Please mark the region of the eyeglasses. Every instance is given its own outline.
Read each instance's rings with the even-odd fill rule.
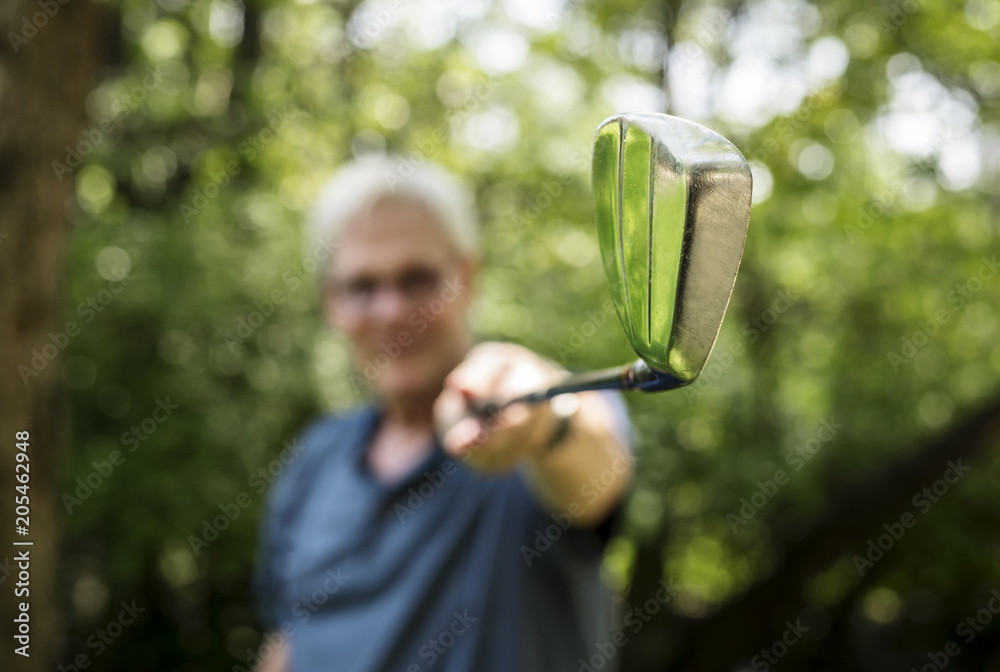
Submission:
[[[331,293],[343,308],[356,312],[364,312],[370,310],[380,292],[390,288],[410,303],[422,303],[432,298],[443,282],[443,274],[439,269],[428,266],[414,266],[391,278],[383,278],[367,275],[361,275],[345,280],[331,280],[328,284]]]

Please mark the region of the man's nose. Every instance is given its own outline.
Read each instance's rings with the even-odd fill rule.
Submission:
[[[395,284],[387,283],[378,288],[372,301],[371,314],[381,321],[397,321],[405,317],[412,309],[411,302]]]

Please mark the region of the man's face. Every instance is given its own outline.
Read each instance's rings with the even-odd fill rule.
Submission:
[[[325,307],[330,324],[344,333],[352,344],[359,373],[383,396],[399,397],[436,395],[446,374],[461,361],[469,344],[464,320],[471,298],[471,282],[475,264],[457,253],[426,208],[412,201],[382,200],[369,211],[354,218],[346,226],[337,249],[327,284]]]

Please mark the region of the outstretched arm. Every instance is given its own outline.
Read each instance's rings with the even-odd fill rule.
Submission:
[[[516,404],[485,420],[469,415],[468,402],[472,399],[505,399],[558,381],[565,374],[563,370],[527,349],[513,344],[491,342],[477,345],[448,377],[435,406],[435,417],[445,450],[474,468],[489,472],[501,472],[523,467],[530,488],[539,503],[553,512],[570,515],[576,525],[586,526],[598,523],[606,517],[621,497],[632,477],[634,462],[627,437],[627,419],[606,394],[599,392],[577,393],[579,408],[570,416],[567,427],[560,427],[562,421],[549,404],[528,405]]]

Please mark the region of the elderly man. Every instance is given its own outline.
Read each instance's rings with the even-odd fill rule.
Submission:
[[[267,633],[257,667],[267,671],[513,672],[575,670],[610,639],[610,596],[599,579],[599,566],[609,527],[633,473],[628,422],[620,396],[592,391],[561,402],[534,406],[516,404],[486,419],[470,412],[472,402],[503,399],[554,382],[564,371],[524,347],[494,341],[474,345],[465,321],[474,293],[477,264],[476,220],[470,199],[454,178],[431,164],[413,167],[388,157],[343,167],[325,188],[312,212],[316,237],[336,249],[324,277],[324,310],[330,324],[349,339],[360,378],[370,381],[374,399],[353,412],[321,418],[303,433],[303,452],[274,485],[265,516],[256,588]]]

